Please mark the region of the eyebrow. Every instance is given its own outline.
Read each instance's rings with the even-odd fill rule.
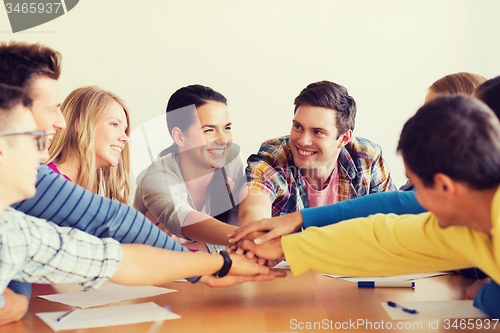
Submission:
[[[206,127],[211,128],[215,128],[218,126],[214,125],[208,124],[207,125],[203,125],[202,128],[202,129]],[[233,124],[230,122],[225,125],[223,126],[225,127],[230,126]]]
[[[327,129],[319,127],[313,127],[312,129],[315,131],[322,131],[328,133],[330,132]],[[304,126],[301,123],[295,120],[292,120],[294,124],[296,124],[302,126]]]

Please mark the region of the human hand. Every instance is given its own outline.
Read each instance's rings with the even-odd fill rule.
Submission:
[[[268,231],[267,233],[257,237],[254,240],[255,244],[262,244],[268,241],[284,235],[292,233],[300,227],[303,226],[303,221],[301,211],[285,215],[251,222],[237,229],[233,234],[229,235],[229,243],[235,244],[246,237],[248,235],[254,232],[261,231]]]
[[[475,299],[477,293],[480,288],[485,285],[489,283],[492,280],[489,278],[486,278],[475,281],[473,284],[466,288],[466,297],[470,299]]]
[[[229,274],[222,278],[217,278],[212,275],[203,276],[199,282],[203,283],[213,288],[218,287],[225,287],[243,283],[247,282],[262,281],[270,281],[277,277],[285,277],[287,272],[283,271],[276,270],[271,272],[271,274],[267,275],[259,275],[249,276],[235,275]]]
[[[255,241],[243,240],[240,244],[241,249],[252,252],[256,256],[260,259],[273,260],[282,259],[284,256],[283,250],[281,246],[281,238],[275,238],[263,244],[259,245],[255,244]]]
[[[3,294],[5,305],[0,311],[0,325],[4,325],[21,320],[24,315],[27,311],[29,302],[25,294],[18,294],[6,287]]]

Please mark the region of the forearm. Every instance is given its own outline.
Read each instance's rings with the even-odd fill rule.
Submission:
[[[295,276],[313,270],[323,273],[358,276],[393,275],[459,269],[473,265],[474,258],[483,256],[487,259],[491,257],[486,235],[461,228],[440,229],[433,214],[425,213],[424,214],[399,216],[378,214],[365,218],[356,219],[320,228],[310,227],[303,232],[282,237],[281,244],[286,258]]]
[[[336,223],[342,221],[360,217],[366,217],[378,213],[388,214],[392,213],[400,215],[407,214],[418,214],[426,211],[416,200],[414,191],[401,192],[399,191],[390,192],[376,193],[340,202],[336,204],[320,207],[311,208],[302,210],[303,222],[305,228],[313,226],[320,227]]]
[[[228,235],[232,234],[237,227],[224,223],[203,213],[193,211],[187,215],[185,222],[192,223],[186,226],[182,227],[182,234],[189,239],[205,243],[229,246],[229,239]],[[205,219],[198,222],[193,222],[191,220],[199,220],[201,219]]]
[[[193,276],[206,275],[212,274],[220,270],[223,264],[223,260],[222,256],[200,252],[192,253],[177,252],[165,250],[137,244],[122,244],[122,258],[114,275],[111,279],[111,282],[128,285],[148,285],[161,284],[179,279]]]

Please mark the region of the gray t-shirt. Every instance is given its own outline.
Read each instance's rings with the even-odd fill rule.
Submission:
[[[186,225],[185,220],[188,213],[196,210],[179,165],[178,154],[170,153],[155,160],[147,170],[138,183],[134,201],[134,207],[144,214],[148,211],[161,223],[165,225],[168,231],[179,237],[183,237],[181,228]],[[236,145],[232,145],[223,169],[218,169],[211,175],[212,179],[206,194],[206,200],[201,212],[216,218],[223,222],[233,225],[237,225],[238,205],[241,199],[240,191],[244,189],[246,180],[244,164],[239,149]]]

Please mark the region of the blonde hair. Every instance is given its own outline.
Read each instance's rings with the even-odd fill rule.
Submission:
[[[471,96],[474,92],[475,88],[487,80],[483,76],[471,73],[465,72],[461,72],[447,75],[436,81],[429,87],[429,91],[434,94],[455,94],[460,93],[465,94]]]
[[[95,86],[90,86],[76,89],[70,93],[61,106],[61,110],[68,125],[65,129],[56,133],[49,148],[50,158],[48,163],[53,162],[57,165],[66,162],[73,153],[76,157],[79,166],[78,179],[74,180],[83,187],[93,192],[129,205],[130,186],[129,181],[130,157],[128,144],[121,152],[121,159],[116,167],[103,167],[96,170],[95,162],[95,134],[94,129],[97,122],[111,102],[115,101],[121,105],[126,115],[127,123],[126,135],[129,135],[130,127],[129,112],[123,100],[116,95]],[[78,132],[76,127],[78,121]]]

